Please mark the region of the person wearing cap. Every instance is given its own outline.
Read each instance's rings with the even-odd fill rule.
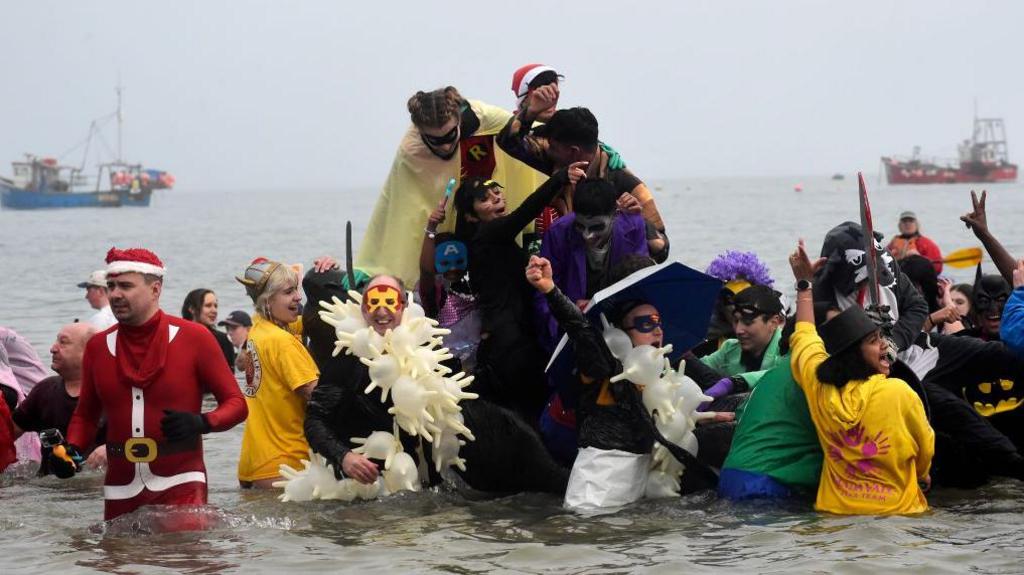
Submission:
[[[481,343],[477,350],[477,367],[473,390],[483,397],[521,414],[525,421],[535,425],[547,397],[544,369],[546,357],[539,344],[532,312],[533,292],[522,273],[528,258],[516,241],[517,237],[564,186],[578,182],[583,177],[585,164],[575,163],[557,172],[513,210],[509,212],[502,185],[492,180],[468,177],[456,191],[454,201],[457,215],[456,236],[466,243],[469,253],[469,275],[473,282],[481,317]]]
[[[901,260],[911,255],[920,255],[928,259],[935,268],[937,274],[941,274],[943,267],[941,251],[934,241],[920,233],[920,227],[915,213],[911,211],[905,211],[900,214],[898,224],[899,234],[893,237],[887,246],[888,250],[896,260]]]
[[[418,258],[422,245],[428,216],[444,197],[446,185],[452,177],[457,181],[467,177],[499,180],[508,187],[507,198],[511,210],[546,179],[543,175],[510,157],[495,144],[495,136],[506,123],[511,114],[505,110],[479,101],[464,98],[455,87],[449,86],[437,90],[416,92],[408,99],[407,108],[412,124],[404,134],[356,255],[355,266],[371,276],[382,273],[396,274],[409,285],[414,285],[419,276]],[[435,231],[452,231],[450,226]]]
[[[148,249],[110,249],[106,257],[107,283],[111,307],[119,323],[93,336],[87,343],[83,359],[79,401],[69,423],[64,456],[55,451],[50,460],[52,472],[63,479],[74,475],[80,466],[81,456],[94,442],[101,416],[106,416],[108,466],[103,488],[105,520],[112,519],[147,505],[201,505],[207,503],[207,477],[203,455],[203,434],[228,430],[244,420],[248,410],[231,370],[224,364],[217,342],[203,325],[166,314],[159,308],[166,268],[160,258]],[[203,526],[202,517],[186,515],[176,529],[193,529]],[[216,409],[201,413],[204,396],[208,391],[218,400]]]
[[[816,329],[811,283],[816,271],[824,265],[825,257],[811,263],[801,240],[789,259],[797,285],[796,327],[791,339],[791,365],[794,377],[806,395],[809,408],[825,458],[815,504],[816,510],[840,514],[908,514],[924,512],[929,508],[924,492],[930,485],[930,470],[935,448],[935,434],[928,421],[921,398],[902,380],[889,377],[891,364],[886,343],[878,327],[859,306],[848,307]]]
[[[220,321],[217,325],[225,328],[230,341],[235,348],[242,348],[247,340],[249,331],[253,324],[250,316],[245,311],[239,310],[234,310],[224,320]]]
[[[780,363],[786,362],[788,358],[781,356],[779,351],[782,328],[785,322],[780,294],[768,286],[752,285],[738,293],[733,300],[733,321],[736,337],[725,341],[718,350],[699,359],[705,365],[722,373],[725,377],[706,390],[706,395],[716,398],[735,393],[740,393],[753,389],[765,372]]]
[[[301,333],[300,306],[302,300],[298,268],[263,258],[256,258],[236,280],[245,286],[246,293],[253,300],[256,316],[245,343],[246,367],[246,382],[243,390],[250,413],[243,436],[238,466],[238,478],[242,487],[269,488],[280,478],[279,466],[286,464],[296,469],[302,469],[301,460],[307,457],[309,448],[303,429],[306,405],[320,376],[316,363],[297,336]]]
[[[117,321],[110,307],[107,291],[105,270],[98,270],[91,273],[86,281],[78,283],[78,287],[86,290],[85,298],[93,309],[98,311],[86,321],[102,331],[118,322]]]
[[[225,328],[228,339],[233,347],[239,351],[243,350],[252,324],[251,317],[246,312],[239,310],[235,310],[228,315],[226,319],[220,321],[217,325]],[[234,365],[235,369],[244,373],[247,363],[247,358],[241,353],[236,353]]]

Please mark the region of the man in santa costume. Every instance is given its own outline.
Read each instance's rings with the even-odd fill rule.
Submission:
[[[204,465],[201,435],[212,431],[225,431],[246,419],[247,405],[213,335],[202,325],[165,314],[159,306],[165,268],[160,259],[148,249],[111,249],[106,256],[109,301],[118,323],[91,338],[86,345],[79,402],[69,425],[65,459],[57,449],[51,461],[56,475],[69,478],[77,471],[79,454],[92,443],[101,414],[106,413],[108,469],[104,483],[105,519],[109,520],[145,505],[199,505],[207,502],[207,478]],[[205,392],[213,393],[219,405],[214,411],[199,413]]]

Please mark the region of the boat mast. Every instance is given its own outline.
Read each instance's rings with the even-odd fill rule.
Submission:
[[[118,139],[117,148],[117,162],[122,163],[122,116],[122,87],[119,79],[116,87],[117,101],[117,120],[118,128],[117,135]]]

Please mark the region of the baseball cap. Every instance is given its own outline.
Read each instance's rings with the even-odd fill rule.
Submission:
[[[764,314],[774,315],[783,313],[783,306],[778,292],[767,286],[759,285],[753,285],[737,293],[733,299],[734,310],[744,316],[754,317]]]
[[[252,327],[252,322],[251,317],[246,312],[239,310],[234,310],[226,318],[218,323],[219,326],[231,326]]]
[[[912,211],[903,211],[900,215],[899,219],[901,220],[908,219],[916,220],[916,214]]]
[[[77,288],[100,287],[106,287],[106,272],[103,270],[96,270],[91,273],[86,281],[77,284]]]

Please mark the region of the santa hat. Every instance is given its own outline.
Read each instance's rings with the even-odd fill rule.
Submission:
[[[521,104],[529,92],[531,82],[541,74],[546,72],[550,72],[557,75],[557,72],[552,68],[548,66],[540,64],[528,64],[516,70],[513,75],[512,84],[512,90],[517,98],[517,104]]]
[[[163,277],[166,271],[163,263],[156,254],[149,250],[141,248],[131,248],[123,250],[112,247],[108,252],[106,258],[106,272],[108,276],[132,272],[147,274]]]

